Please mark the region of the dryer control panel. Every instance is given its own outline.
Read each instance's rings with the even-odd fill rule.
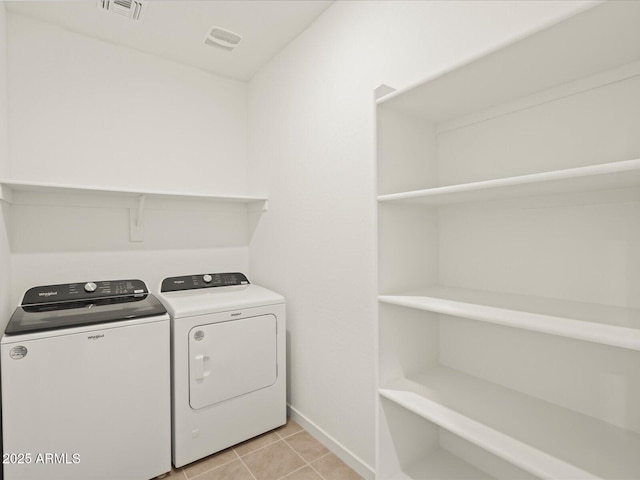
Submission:
[[[164,279],[161,286],[161,292],[166,292],[208,288],[232,286],[245,285],[251,284],[244,274],[236,272],[236,273],[209,273],[187,276],[171,277]]]

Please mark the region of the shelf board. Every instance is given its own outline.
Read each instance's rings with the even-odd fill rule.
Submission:
[[[422,459],[392,477],[392,480],[472,480],[495,480],[493,477],[466,462],[458,457],[443,449],[437,448]]]
[[[380,395],[505,460],[541,478],[568,479],[631,479],[640,477],[640,435],[573,411],[462,373],[445,367],[439,367],[420,375],[391,382],[379,390]]]
[[[420,291],[418,295],[383,295],[378,297],[380,302],[421,310],[549,334],[636,350],[640,350],[640,309],[619,307],[520,295],[505,294],[447,287],[431,287]]]
[[[385,203],[403,203],[433,205],[495,200],[566,193],[608,190],[640,186],[640,159],[623,161],[504,178],[397,193],[378,196],[378,201]]]
[[[144,225],[145,209],[151,208],[168,210],[172,209],[192,211],[224,209],[241,213],[265,212],[269,206],[266,198],[247,196],[219,195],[200,193],[153,190],[132,190],[128,189],[56,184],[7,180],[0,180],[0,200],[12,205],[47,207],[124,208],[129,210],[129,229],[131,242],[144,242]]]
[[[12,204],[13,192],[28,192],[48,194],[75,194],[108,196],[126,198],[136,198],[142,196],[153,198],[184,200],[191,200],[246,204],[266,202],[267,198],[247,196],[215,195],[204,193],[189,193],[172,191],[150,190],[135,190],[89,186],[67,185],[6,180],[0,180],[0,185],[2,189],[2,198]]]

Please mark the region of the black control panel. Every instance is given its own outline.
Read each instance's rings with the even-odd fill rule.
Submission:
[[[159,300],[148,292],[146,285],[140,280],[113,280],[40,286],[29,289],[25,294],[22,305],[16,308],[5,330],[5,335],[11,335],[70,328],[165,315],[166,310]]]
[[[41,286],[30,288],[25,294],[21,305],[30,305],[46,303],[54,303],[72,301],[79,301],[120,296],[134,296],[147,294],[148,290],[144,282],[140,280],[117,280],[113,281],[102,281],[64,284]]]
[[[216,273],[174,277],[170,277],[163,280],[161,287],[161,292],[166,292],[187,290],[242,285],[247,285],[251,283],[243,273]]]

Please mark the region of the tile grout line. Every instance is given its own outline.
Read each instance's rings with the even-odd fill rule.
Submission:
[[[182,467],[180,467],[179,470],[182,474],[184,479],[187,480],[191,480],[201,474],[199,474],[192,477],[188,476],[186,472],[184,466]],[[209,471],[208,469],[207,471]],[[204,471],[203,473],[205,473]]]
[[[310,468],[315,472],[317,473],[319,477],[323,480],[327,480],[326,479],[312,464],[313,463],[309,463]],[[316,462],[332,454],[331,450],[330,452],[329,450],[326,454],[314,460],[313,462]]]
[[[253,480],[257,480],[253,473],[238,454],[234,451],[236,458],[223,463],[213,468],[200,473],[193,477],[189,478],[183,470],[183,473],[187,480],[198,480],[198,478],[202,477],[207,474],[214,471],[219,469],[236,461],[240,461],[243,466],[247,469],[253,479]]]
[[[189,480],[189,478],[186,474],[186,472],[185,472],[183,467],[182,466],[179,470],[182,475],[183,479],[185,480]]]
[[[238,459],[242,460],[242,457],[236,450],[235,446],[230,447],[230,448],[236,456],[237,458],[223,463],[217,466],[199,473],[193,477],[189,477],[186,472],[184,466],[179,468],[179,471],[182,473],[185,480],[197,480],[197,477],[210,472],[230,463]],[[276,434],[277,438],[276,440],[270,443],[251,451],[250,451],[242,456],[246,456],[270,446],[280,441],[284,441],[284,438],[288,438],[305,430],[303,429],[299,430],[286,437],[282,437],[276,430],[272,432]],[[243,460],[242,463],[248,470],[248,467]],[[253,473],[249,470],[251,474],[254,478]],[[251,441],[252,439],[247,440]]]
[[[234,448],[233,450],[237,458],[250,474],[253,479],[254,480],[258,480],[252,471],[244,461],[242,458]]]
[[[179,469],[184,480],[195,480],[209,473],[235,461],[240,460],[241,464],[245,467],[250,474],[253,480],[257,480],[257,478],[249,467],[242,458],[271,446],[281,441],[297,455],[305,464],[281,477],[277,480],[284,480],[295,473],[309,466],[312,471],[316,473],[321,480],[327,480],[311,463],[316,462],[332,454],[331,450],[309,462],[287,441],[292,437],[306,431],[303,428],[285,437],[275,430],[277,439],[274,441],[248,452],[241,456],[237,451],[235,447],[230,447],[236,458],[227,461],[215,467],[200,473],[192,477],[188,476],[183,466]]]
[[[258,480],[257,479],[251,470],[245,462],[244,463],[243,457],[247,456],[266,448],[271,446],[279,442],[283,442],[287,446],[297,455],[300,457],[305,464],[299,468],[287,474],[289,475],[303,468],[308,464],[305,459],[301,457],[295,449],[283,438],[276,432],[276,433],[279,438],[275,441],[250,452],[246,453],[245,455],[241,456],[234,450],[234,451],[239,458],[243,465],[245,466],[252,476],[254,480]],[[285,438],[288,438],[300,432],[297,432]],[[279,478],[284,478],[283,476]]]
[[[280,433],[276,432],[280,439],[284,440],[298,434],[305,432],[304,428],[300,430],[296,431],[286,436],[281,435]]]
[[[291,446],[286,440],[287,439],[283,439],[283,442],[299,457],[300,457],[305,464],[309,464],[308,463],[296,450],[296,449]]]
[[[258,480],[252,471],[240,456],[239,456],[236,451],[236,455],[238,455],[238,458],[242,464],[247,470],[250,474],[253,479],[254,480]]]
[[[304,462],[302,463],[308,464],[308,463],[288,442],[284,439],[282,441]]]
[[[280,438],[279,438],[273,442],[270,443],[250,451],[241,456],[236,452],[234,447],[234,453],[240,458],[250,455],[263,449],[273,445],[278,442],[280,441],[284,441],[284,439]]]
[[[331,451],[327,451],[329,452],[319,457],[312,461],[315,462],[321,460],[321,459],[326,457],[332,454],[332,452]],[[313,462],[308,462],[311,463]]]
[[[233,448],[232,450],[234,454],[235,454],[237,458],[224,462],[212,468],[199,473],[190,478],[185,471],[185,467],[180,467],[180,470],[183,474],[186,480],[197,480],[197,478],[205,474],[224,466],[240,458]],[[220,453],[219,451],[215,453]],[[208,457],[203,457],[206,458]]]
[[[287,446],[297,454],[306,464],[305,466],[309,466],[313,471],[315,471],[322,480],[326,480],[324,476],[314,468],[312,464],[302,457],[284,438],[283,440]],[[314,462],[330,454],[332,452],[330,452],[325,455],[314,460]],[[289,472],[292,473],[294,472]]]
[[[309,464],[309,465],[313,471],[317,473],[317,474],[322,480],[326,480],[324,476],[311,464]]]
[[[310,465],[306,464],[294,470],[279,478],[278,480],[283,480]]]

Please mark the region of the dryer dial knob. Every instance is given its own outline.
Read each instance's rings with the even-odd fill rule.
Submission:
[[[205,274],[203,277],[203,281],[206,283],[210,283],[212,280],[212,276],[209,274]]]
[[[97,287],[96,283],[92,282],[88,282],[90,283],[86,283],[84,287],[85,292],[89,293],[94,292],[97,288]]]

